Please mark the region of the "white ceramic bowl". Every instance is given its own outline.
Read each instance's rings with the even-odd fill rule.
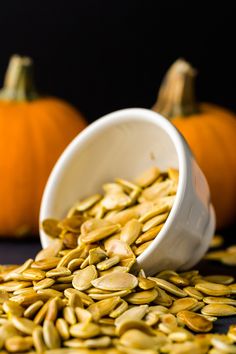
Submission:
[[[163,169],[170,167],[175,167],[179,169],[179,184],[174,205],[164,226],[154,241],[137,259],[137,264],[143,268],[149,275],[163,269],[187,269],[195,265],[201,258],[207,250],[215,228],[215,216],[210,200],[209,189],[205,178],[191,153],[189,148],[184,139],[171,123],[160,115],[150,110],[134,108],[122,110],[106,115],[89,126],[73,140],[60,157],[53,170],[47,183],[42,200],[40,215],[40,221],[48,217],[63,218],[70,206],[77,200],[101,191],[102,184],[113,180],[116,176],[131,180],[146,169],[152,166],[157,166]],[[46,247],[51,239],[40,230],[42,246]]]

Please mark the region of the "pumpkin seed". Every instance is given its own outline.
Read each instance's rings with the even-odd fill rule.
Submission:
[[[69,325],[73,325],[76,324],[77,320],[76,317],[75,310],[74,308],[70,306],[66,306],[65,308],[64,306],[63,312],[63,316],[66,321]]]
[[[129,268],[127,267],[116,265],[118,266],[113,266],[113,267],[108,269],[104,271],[99,271],[99,275],[101,276],[117,272],[121,272],[126,273],[129,271]]]
[[[131,201],[131,200],[130,196],[129,196],[123,192],[116,192],[114,193],[110,193],[108,194],[102,199],[101,204],[106,210],[116,210],[130,205]]]
[[[36,325],[34,322],[29,319],[15,316],[12,316],[12,323],[16,329],[17,329],[21,332],[25,334],[32,335],[32,333]]]
[[[6,314],[10,314],[12,316],[17,316],[21,317],[23,314],[24,310],[22,306],[21,306],[16,302],[9,300],[8,300],[4,302],[2,308]]]
[[[222,296],[229,295],[230,293],[230,288],[227,286],[222,284],[218,284],[207,282],[204,281],[203,283],[199,283],[195,285],[195,288],[203,293],[207,295]]]
[[[34,318],[34,323],[38,325],[43,322],[44,319],[46,315],[50,301],[51,301],[51,299],[47,301],[40,309]]]
[[[206,304],[211,304],[215,303],[222,304],[226,304],[236,306],[236,299],[234,299],[226,297],[212,297],[214,296],[210,297],[210,296],[208,297],[204,297],[203,300]]]
[[[78,234],[72,232],[64,231],[66,230],[62,231],[61,236],[63,241],[63,245],[67,248],[72,249],[76,248],[78,243]]]
[[[43,352],[47,349],[46,348],[43,337],[43,331],[42,327],[39,327],[39,326],[34,329],[32,334],[33,342],[35,348],[37,353],[45,353]]]
[[[71,250],[60,259],[57,265],[58,268],[64,266],[66,267],[70,261],[76,258],[80,257],[83,251],[83,248],[80,244],[78,247],[72,250]]]
[[[176,169],[172,168],[168,168],[168,174],[169,178],[173,180],[174,182],[178,182],[179,176],[179,171]]]
[[[7,339],[5,343],[5,346],[7,350],[11,353],[17,353],[25,351],[29,351],[33,344],[32,338],[30,337],[14,336],[12,337]]]
[[[202,301],[200,301],[196,303],[195,306],[194,305],[191,309],[192,312],[197,312],[202,309],[205,305],[206,304]]]
[[[61,342],[59,334],[53,322],[53,321],[45,319],[44,321],[43,328],[43,338],[46,345],[49,349],[55,349],[60,347]]]
[[[44,304],[42,300],[39,300],[35,302],[28,306],[26,310],[24,312],[24,317],[28,318],[32,318],[38,311],[43,305]]]
[[[188,295],[191,297],[192,297],[200,301],[204,298],[204,295],[194,287],[189,287],[191,286],[187,287],[186,287],[183,289],[187,294]]]
[[[227,335],[229,338],[235,342],[236,342],[236,325],[234,324],[232,325],[230,325],[229,328]]]
[[[210,248],[217,248],[223,245],[224,241],[224,238],[220,235],[214,235],[210,243]]]
[[[134,251],[135,255],[138,256],[142,254],[149,246],[152,242],[153,241],[149,241],[147,242],[142,243],[139,247],[137,247]]]
[[[35,258],[35,260],[36,262],[41,260],[46,259],[53,257],[56,257],[61,250],[63,246],[63,242],[61,239],[57,238],[58,239],[53,239],[48,247],[45,248],[38,252]]]
[[[127,290],[135,288],[138,284],[138,279],[133,275],[129,273],[117,272],[116,272],[115,276],[112,274],[108,274],[96,279],[91,281],[92,285],[97,288],[99,289],[112,291]]]
[[[49,288],[55,283],[55,280],[54,279],[46,278],[42,280],[37,282],[34,286],[33,288],[35,291]]]
[[[148,335],[137,329],[131,329],[127,331],[120,337],[120,343],[126,347],[129,347],[139,349],[150,349],[157,350],[158,346],[157,342],[153,336]]]
[[[97,322],[100,318],[111,313],[120,301],[120,297],[113,297],[111,298],[110,298],[102,300],[90,305],[88,308],[88,310],[92,315],[93,320]]]
[[[185,278],[182,277],[178,275],[171,275],[168,280],[169,281],[178,286],[185,286],[189,285],[189,281]]]
[[[57,278],[57,282],[69,284],[70,282],[71,284],[74,277],[74,276],[72,273],[71,275],[65,276],[61,276]]]
[[[230,354],[236,353],[236,345],[230,344],[220,338],[213,337],[211,340],[211,344],[217,349],[225,353],[232,353]]]
[[[32,263],[31,268],[32,268],[38,269],[46,271],[52,269],[56,267],[60,259],[61,258],[55,257],[47,257],[49,258],[39,260]]]
[[[172,305],[169,309],[170,313],[175,314],[176,314],[181,311],[188,310],[190,310],[194,308],[198,302],[199,301],[195,299],[190,297],[186,297],[184,298],[178,299],[174,301]]]
[[[123,192],[123,190],[122,186],[116,183],[104,183],[102,187],[105,193],[109,194],[110,193],[114,193]]]
[[[158,235],[162,228],[164,224],[165,223],[163,223],[159,225],[154,227],[143,233],[136,239],[135,243],[138,245],[146,242],[151,241]]]
[[[163,197],[168,196],[168,195],[171,190],[173,186],[173,181],[172,181],[168,179],[166,181],[160,182],[156,182],[149,187],[143,190],[141,196],[142,197],[141,201],[144,200],[152,200]]]
[[[68,323],[64,320],[66,319],[60,318],[58,318],[55,325],[57,330],[59,334],[62,339],[62,340],[66,340],[70,338],[69,328]]]
[[[227,252],[223,250],[218,250],[220,251],[216,250],[218,251],[212,251],[207,253],[204,258],[208,260],[220,261],[222,257],[227,256]]]
[[[178,324],[177,320],[175,316],[169,313],[168,314],[164,314],[160,316],[161,323],[158,324],[158,329],[162,332],[166,334],[168,334],[176,330],[178,326]]]
[[[7,291],[0,291],[0,305],[4,303],[4,301],[8,300],[9,299],[9,295]]]
[[[138,218],[138,214],[136,209],[134,207],[132,208],[128,208],[110,215],[105,216],[105,220],[109,221],[115,224],[119,224],[119,225],[123,226],[130,220],[134,218]]]
[[[172,340],[170,341],[177,342],[185,342],[190,340],[193,341],[194,339],[194,335],[190,332],[184,328],[178,328],[173,331],[173,332],[168,335],[168,338]]]
[[[96,247],[89,251],[88,262],[89,260],[89,265],[94,265],[100,263],[106,258],[106,252],[99,247]]]
[[[20,333],[12,324],[12,323],[7,322],[9,323],[4,323],[0,328],[0,350],[2,349],[4,345],[6,340],[11,337],[19,335]]]
[[[24,278],[24,280],[38,281],[44,279],[45,277],[45,272],[39,269],[29,269],[25,270],[22,274],[22,275]]]
[[[90,233],[90,232],[103,227],[108,226],[115,225],[111,223],[113,222],[107,221],[109,220],[101,219],[92,218],[87,220],[81,225],[81,233],[82,235],[86,235],[86,234]]]
[[[131,220],[127,222],[125,226],[122,228],[120,236],[120,240],[124,241],[125,242],[129,245],[130,245],[134,242],[135,242],[139,235],[141,231],[141,224],[138,220],[134,219],[131,219]]]
[[[152,219],[157,216],[164,213],[169,212],[170,209],[168,205],[166,204],[160,205],[162,204],[155,206],[150,210],[148,211],[139,218],[139,222],[141,223],[145,223],[149,220]],[[143,231],[145,231],[144,229]]]
[[[173,300],[171,296],[165,292],[166,291],[160,288],[158,288],[158,295],[154,301],[154,303],[162,306],[168,307],[172,305]]]
[[[131,320],[131,319],[140,320],[145,316],[148,311],[148,305],[141,305],[139,306],[135,306],[130,308],[124,312],[118,317],[115,320],[115,325],[118,326],[124,321]]]
[[[209,282],[217,283],[219,284],[228,285],[234,282],[234,278],[232,276],[224,275],[208,275],[210,276],[205,276],[203,279]]]
[[[83,263],[84,259],[82,258],[76,258],[72,260],[68,263],[68,264],[67,268],[72,272],[79,268],[82,263]]]
[[[159,322],[160,316],[155,313],[151,312],[149,312],[145,317],[144,319],[145,323],[149,326],[153,326],[157,324]]]
[[[87,324],[81,323],[75,324],[70,327],[70,332],[71,336],[78,338],[85,339],[95,337],[99,335],[101,331],[100,332],[100,328],[97,324],[88,322]]]
[[[131,268],[131,267],[135,262],[136,258],[130,246],[121,240],[117,239],[113,239],[108,242],[110,243],[105,243],[105,247],[107,252],[108,257],[118,256],[120,259],[120,265],[122,266]]]
[[[104,336],[102,337],[84,340],[78,339],[79,338],[69,340],[65,342],[64,343],[65,346],[72,348],[93,348],[97,349],[100,348],[104,348],[108,347],[111,343],[111,341],[110,337],[106,336]]]
[[[120,227],[119,225],[111,225],[109,226],[105,226],[98,229],[96,229],[84,235],[81,235],[80,240],[81,238],[81,242],[86,243],[91,243],[99,241],[113,234],[118,231],[119,231]]]
[[[208,320],[200,315],[190,311],[188,311],[184,310],[186,311],[180,311],[177,315],[184,323],[188,328],[195,332],[208,332],[212,330],[212,322]]]
[[[11,281],[0,284],[0,291],[3,291],[12,292],[16,290],[25,288],[31,286],[31,282],[27,281]]]
[[[33,259],[29,259],[25,261],[21,266],[17,267],[12,270],[11,270],[4,276],[4,280],[6,281],[11,280],[24,280],[21,275],[23,272],[24,271],[30,267],[33,262]]]
[[[43,300],[48,300],[50,298],[57,297],[61,297],[64,295],[61,292],[50,288],[51,289],[41,289],[37,291],[37,294],[41,296],[39,297]]]
[[[42,222],[41,226],[44,232],[48,235],[54,238],[59,237],[61,230],[62,229],[58,227],[58,220],[54,219],[46,219]]]
[[[99,271],[103,271],[109,269],[120,262],[120,260],[119,256],[114,256],[112,257],[107,259],[97,264],[96,266]]]
[[[31,287],[20,289],[17,290],[13,292],[13,295],[15,295],[11,297],[16,297],[18,295],[23,295],[35,293],[35,292],[32,286]]]
[[[74,206],[75,210],[80,211],[84,211],[90,208],[102,198],[103,197],[99,194],[95,194],[79,202]]]
[[[53,298],[50,302],[48,307],[46,317],[45,315],[45,320],[52,321],[54,322],[56,320],[58,312],[58,298]]]
[[[62,277],[67,276],[71,274],[71,272],[68,268],[61,266],[63,267],[58,267],[54,269],[49,270],[46,274],[46,277],[53,277],[51,278]]]
[[[227,304],[223,304],[214,303],[210,304],[209,304],[202,308],[201,313],[205,315],[216,316],[229,316],[236,315],[236,308],[233,306]]]
[[[151,327],[147,325],[144,321],[138,320],[129,320],[125,321],[122,321],[120,325],[116,327],[116,333],[119,337],[124,334],[127,330],[133,329],[137,329],[149,335],[154,336],[155,334],[155,333]]]
[[[145,232],[149,230],[154,227],[159,225],[166,221],[167,218],[169,213],[165,212],[167,213],[165,213],[155,216],[144,223],[143,228],[142,226],[142,231]]]
[[[138,285],[141,289],[145,290],[149,290],[155,287],[156,287],[156,283],[153,281],[144,277],[139,277],[138,280]]]
[[[63,230],[59,237],[62,237],[63,239],[63,235],[68,231],[70,232],[79,234],[80,232],[80,228],[82,224],[84,221],[84,217],[80,215],[72,215],[74,216],[67,217],[59,222],[58,224],[59,228]]]
[[[137,305],[140,305],[149,303],[155,300],[158,295],[158,293],[156,289],[150,289],[152,290],[148,290],[135,293],[131,293],[130,295],[126,296],[125,300],[129,303]]]
[[[116,177],[115,182],[122,186],[125,191],[128,192],[132,191],[133,190],[140,190],[140,187],[133,183],[127,180],[121,178],[117,178]]]
[[[97,271],[95,266],[94,265],[90,265],[83,269],[78,271],[78,272],[74,277],[72,283],[73,287],[78,290],[85,290],[91,287],[91,285],[93,282],[97,277]]]
[[[85,293],[81,291],[77,290],[73,288],[68,288],[64,291],[64,295],[68,298],[70,298],[71,295],[74,294],[74,293],[79,295],[84,305],[89,306],[92,302],[93,304],[93,302],[92,298]]]
[[[221,261],[222,263],[227,265],[234,266],[236,265],[236,257],[235,253],[230,254],[229,252],[228,254],[224,255],[221,259]]]
[[[185,297],[188,295],[184,291],[173,284],[163,279],[155,277],[148,277],[148,279],[150,279],[154,281],[158,286],[159,287],[178,297]]]
[[[125,300],[121,299],[120,298],[120,303],[114,310],[110,312],[109,316],[112,318],[116,318],[118,317],[128,309],[128,304]]]
[[[229,285],[230,293],[234,295],[236,294],[236,283],[232,284]]]
[[[156,167],[152,167],[145,171],[135,179],[135,183],[141,187],[143,188],[147,187],[153,183],[160,175],[160,170]]]
[[[105,293],[91,293],[90,296],[92,299],[99,300],[109,299],[110,298],[120,296],[118,297],[123,297],[131,293],[132,290],[131,290],[127,289],[129,290],[124,290],[111,292]]]
[[[79,322],[86,323],[91,322],[92,320],[92,316],[91,311],[90,313],[87,309],[79,308],[81,307],[76,307],[75,310],[76,315]]]

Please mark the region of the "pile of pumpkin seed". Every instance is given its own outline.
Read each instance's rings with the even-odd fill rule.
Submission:
[[[58,237],[62,239],[65,246],[73,248],[82,243],[86,244],[97,243],[105,249],[110,248],[108,244],[112,244],[114,248],[117,248],[116,244],[118,239],[127,246],[127,251],[130,262],[126,262],[127,267],[135,262],[135,256],[139,255],[146,249],[161,230],[171,210],[175,199],[178,183],[178,170],[171,168],[166,172],[161,172],[157,167],[152,167],[146,171],[133,182],[119,178],[112,183],[107,183],[103,185],[104,194],[95,194],[77,202],[70,208],[65,219],[61,220],[49,219],[43,220],[42,227],[46,234],[53,238]]]
[[[147,276],[143,270],[133,274],[132,267],[136,258],[145,248],[137,252],[139,245],[152,242],[154,231],[148,240],[136,242],[154,228],[157,236],[158,231],[157,227],[163,224],[173,203],[177,180],[177,172],[173,170],[163,173],[154,168],[146,172],[134,183],[119,179],[113,184],[104,185],[105,196],[94,196],[77,203],[69,212],[66,218],[60,221],[49,219],[44,221],[42,225],[45,232],[53,237],[51,244],[36,255],[35,259],[29,259],[21,266],[0,266],[0,354],[10,353],[81,354],[154,354],[159,353],[182,354],[205,354],[236,353],[236,324],[230,326],[227,334],[212,334],[213,326],[218,317],[236,315],[236,284],[234,278],[226,275],[202,276],[195,270],[178,273],[172,270],[164,270],[153,276]],[[166,215],[158,222],[157,216]],[[150,197],[156,191],[155,199]],[[115,195],[119,201],[117,206]],[[146,193],[153,188],[152,193]],[[161,212],[156,211],[161,208]]]

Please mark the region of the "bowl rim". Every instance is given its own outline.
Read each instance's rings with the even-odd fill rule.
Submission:
[[[158,235],[141,255],[137,256],[137,262],[141,263],[143,259],[150,256],[163,239],[168,232],[175,219],[175,215],[179,213],[182,203],[187,185],[187,177],[189,168],[187,162],[187,155],[190,151],[183,137],[173,124],[161,115],[148,109],[142,108],[127,108],[110,113],[93,122],[75,137],[62,153],[53,168],[46,184],[42,197],[39,216],[39,223],[47,217],[49,217],[50,203],[50,199],[55,197],[57,186],[57,182],[60,178],[60,174],[63,169],[67,167],[71,156],[76,153],[79,148],[88,140],[93,138],[97,135],[99,135],[104,128],[110,128],[113,126],[134,121],[147,122],[152,123],[166,132],[172,141],[177,153],[179,173],[179,181],[175,200],[167,219]],[[49,237],[40,229],[40,238],[43,248],[48,245]]]

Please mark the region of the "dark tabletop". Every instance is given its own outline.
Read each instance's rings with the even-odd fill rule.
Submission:
[[[39,239],[16,240],[4,239],[0,239],[0,264],[20,264],[24,262],[27,258],[33,258],[36,254],[41,248],[41,245]],[[199,269],[201,274],[205,275],[214,274],[218,274],[233,275],[236,279],[236,267],[228,266],[223,266],[219,263],[210,261],[203,260],[195,266],[195,269]],[[214,331],[219,333],[223,333],[227,332],[228,326],[231,324],[236,324],[236,316],[227,317],[218,319],[214,324]],[[236,243],[234,235],[235,235],[235,228],[224,232],[225,242],[224,247],[228,246],[233,243]]]

